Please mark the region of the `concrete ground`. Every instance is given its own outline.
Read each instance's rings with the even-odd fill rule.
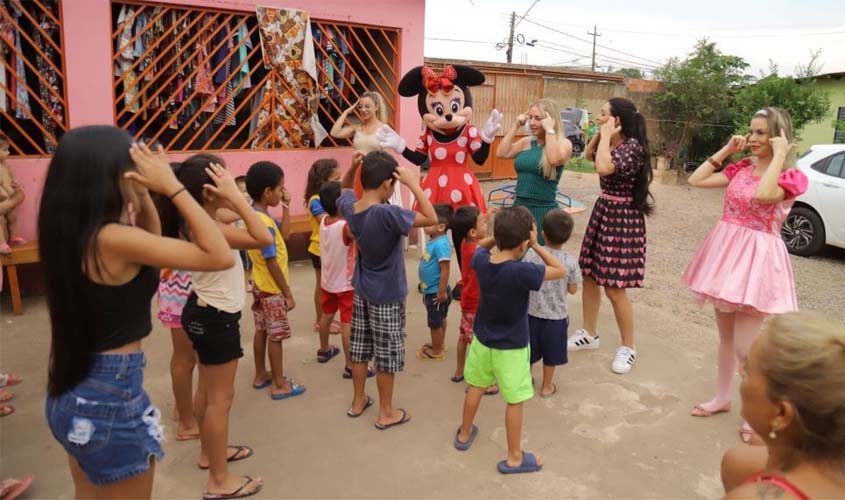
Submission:
[[[723,450],[739,443],[737,431],[741,421],[737,396],[733,412],[708,419],[688,417],[689,408],[713,395],[715,372],[716,335],[709,310],[693,306],[679,282],[681,272],[721,211],[721,192],[655,184],[658,212],[650,221],[646,289],[632,291],[636,314],[638,359],[635,369],[625,377],[613,374],[608,367],[619,341],[611,310],[606,302],[600,315],[601,350],[571,353],[569,365],[557,370],[558,395],[548,400],[536,398],[525,404],[524,448],[542,455],[546,465],[540,474],[501,476],[495,464],[505,456],[504,403],[498,396],[484,398],[476,423],[481,431],[470,452],[458,452],[451,446],[460,415],[465,386],[448,381],[455,367],[454,346],[460,310],[456,304],[450,311],[447,361],[426,363],[413,357],[414,350],[429,338],[420,294],[409,293],[405,372],[397,377],[395,404],[408,409],[414,419],[406,425],[383,432],[373,429],[374,408],[357,420],[344,415],[352,396],[351,382],[341,379],[341,357],[325,365],[315,363],[316,335],[311,333],[314,312],[309,303],[315,280],[309,263],[292,263],[291,275],[298,306],[292,313],[294,337],[285,344],[286,372],[309,389],[301,398],[272,402],[266,392],[251,389],[253,320],[248,312],[242,321],[244,356],[237,376],[236,397],[231,419],[230,443],[252,445],[256,456],[232,465],[232,472],[264,477],[265,487],[256,498],[716,498],[722,495],[718,464]],[[12,317],[8,303],[1,309],[0,368],[25,376],[24,384],[14,387],[16,413],[0,420],[0,477],[37,476],[28,498],[72,498],[73,489],[65,454],[49,433],[43,414],[50,332],[44,297],[25,298],[25,315]],[[814,259],[793,258],[801,306],[844,318],[845,252],[830,250]],[[166,417],[165,460],[158,465],[153,494],[155,498],[198,498],[207,476],[196,468],[198,441],[175,442],[175,423]],[[169,374],[170,334],[158,325],[143,345],[148,359],[145,388],[167,417],[173,408]],[[567,173],[562,182],[566,190],[591,206],[599,190],[595,175]],[[575,233],[567,248],[577,254],[588,214],[577,215]],[[581,326],[581,295],[570,296],[571,329]],[[416,283],[417,253],[410,251],[406,261],[409,283]],[[367,393],[376,396],[375,382],[370,380]]]

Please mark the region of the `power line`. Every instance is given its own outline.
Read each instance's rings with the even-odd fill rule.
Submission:
[[[585,43],[592,44],[593,42],[570,34],[554,28],[526,18],[525,20],[530,23],[565,36],[572,38]],[[597,44],[597,46],[615,52],[646,61],[659,65],[663,64],[662,62],[646,58],[625,52],[610,47]]]
[[[425,37],[425,40],[440,41],[467,43],[486,44],[490,44],[494,45],[499,42],[489,41],[476,40],[458,39],[445,38],[433,37]]]
[[[610,56],[597,52],[596,56],[617,64],[625,64],[637,67],[656,69],[660,66],[656,66],[638,61],[630,60],[614,56]],[[579,49],[544,40],[544,42],[564,49],[575,50]]]

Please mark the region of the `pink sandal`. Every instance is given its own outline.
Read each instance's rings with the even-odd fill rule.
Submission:
[[[743,422],[740,428],[739,432],[741,439],[745,444],[749,443],[755,434],[755,432],[750,426],[747,422]]]
[[[19,246],[27,244],[27,240],[19,236],[15,236],[17,237],[13,237],[8,240],[8,244],[12,246]]]
[[[710,417],[716,414],[724,412],[729,412],[731,409],[731,402],[728,402],[727,404],[721,407],[711,411],[703,407],[703,404],[696,405],[690,412],[690,415],[694,417]]]
[[[0,387],[13,386],[19,384],[23,381],[22,377],[11,373],[0,373]]]
[[[33,476],[27,476],[21,480],[13,479],[7,479],[2,481],[2,485],[0,485],[0,497],[4,500],[13,500],[17,498],[27,490],[34,480]]]

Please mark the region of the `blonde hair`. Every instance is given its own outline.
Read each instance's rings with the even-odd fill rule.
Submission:
[[[788,401],[794,405],[797,424],[802,434],[796,448],[810,458],[825,459],[845,459],[845,325],[812,313],[795,312],[772,317],[763,329],[767,339],[760,361],[761,371],[766,381],[768,398],[772,401]]]
[[[780,137],[781,131],[785,131],[786,140],[791,144],[794,138],[791,116],[787,110],[777,107],[766,107],[756,112],[752,118],[764,118],[767,122],[768,132],[769,138]],[[794,150],[788,154],[785,163],[785,168],[797,168],[797,158]]]
[[[539,99],[532,104],[528,109],[535,107],[548,114],[552,117],[554,125],[554,129],[557,136],[563,139],[563,126],[560,117],[560,113],[555,103],[549,99]],[[556,176],[556,169],[557,165],[551,165],[544,147],[540,167],[545,178],[553,180]]]
[[[378,120],[385,124],[387,123],[387,111],[385,103],[383,97],[377,92],[371,91],[367,91],[360,94],[359,100],[364,98],[368,98],[372,100],[376,107],[376,111],[375,115]]]

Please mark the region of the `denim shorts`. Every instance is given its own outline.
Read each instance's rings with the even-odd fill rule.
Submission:
[[[161,445],[163,434],[159,410],[153,405],[142,386],[145,362],[144,353],[128,354],[95,354],[89,374],[83,381],[59,397],[47,399],[45,412],[49,426],[55,438],[72,458],[76,459],[92,484],[103,485],[129,479],[149,470],[151,456],[161,461],[164,455]]]
[[[426,308],[427,314],[427,326],[430,328],[440,328],[445,320],[447,319],[449,307],[452,301],[451,292],[451,287],[447,287],[446,297],[447,297],[446,301],[441,303],[437,301],[437,293],[425,294],[423,297],[423,302]]]

